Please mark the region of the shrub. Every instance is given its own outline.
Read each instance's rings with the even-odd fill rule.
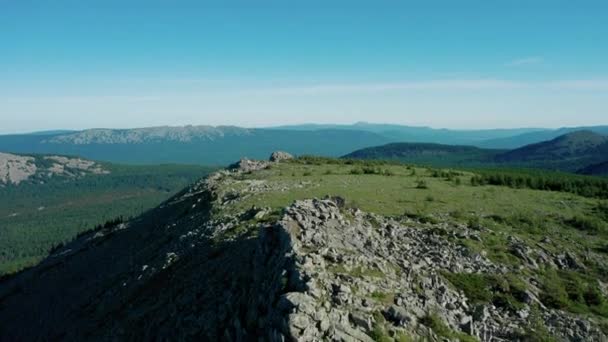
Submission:
[[[608,222],[608,202],[600,202],[593,210],[597,217],[601,218],[602,219],[607,222]]]
[[[428,186],[425,180],[421,179],[418,179],[416,183],[416,188],[419,189],[428,189]]]
[[[599,219],[595,217],[591,217],[579,215],[577,215],[569,219],[565,222],[572,227],[579,230],[584,231],[591,233],[598,233],[606,231],[606,223]]]
[[[478,216],[474,216],[468,219],[467,226],[472,229],[476,230],[480,230],[482,227],[481,220]]]
[[[561,280],[555,271],[551,270],[545,277],[542,288],[543,288],[543,292],[541,293],[540,298],[541,302],[547,306],[557,309],[564,309],[568,306],[569,302],[568,294]]]
[[[455,287],[464,292],[468,299],[474,302],[479,302],[488,303],[492,298],[492,294],[490,291],[490,285],[486,276],[479,274],[453,273],[446,272],[442,275]]]
[[[462,342],[476,342],[477,339],[467,334],[459,332],[454,331],[444,323],[438,315],[434,313],[431,313],[421,319],[421,323],[433,330],[439,337],[441,337],[452,340],[458,340]]]
[[[597,287],[592,286],[588,286],[587,290],[583,293],[583,297],[585,301],[588,306],[599,306],[603,304],[604,302],[604,298],[602,294]]]
[[[513,274],[501,275],[454,273],[445,272],[441,274],[456,288],[462,291],[472,302],[481,303],[487,303],[492,302],[495,306],[505,308],[512,311],[516,311],[522,308],[526,297],[526,284]]]

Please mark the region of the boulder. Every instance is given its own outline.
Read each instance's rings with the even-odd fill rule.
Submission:
[[[280,151],[276,151],[272,153],[269,159],[270,162],[280,162],[285,160],[289,160],[294,158],[293,155],[290,154],[286,152]]]

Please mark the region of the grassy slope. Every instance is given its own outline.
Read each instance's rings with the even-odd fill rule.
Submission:
[[[446,222],[450,224],[460,222],[474,228],[479,226],[489,228],[480,231],[481,242],[465,238],[460,242],[472,251],[487,253],[488,257],[498,263],[507,265],[512,270],[511,285],[520,283],[522,279],[537,279],[543,289],[542,297],[550,306],[581,314],[594,316],[604,322],[608,319],[608,301],[603,297],[594,305],[587,299],[599,290],[597,281],[608,282],[608,208],[604,200],[579,196],[571,193],[511,188],[503,186],[473,186],[470,181],[475,171],[446,172],[442,175],[433,169],[384,164],[374,166],[381,174],[365,174],[357,171],[361,166],[342,164],[307,165],[301,162],[277,164],[268,169],[246,176],[240,181],[227,186],[224,191],[240,189],[259,181],[291,190],[263,192],[247,198],[237,204],[230,204],[225,210],[241,211],[252,206],[269,207],[278,210],[297,199],[329,196],[343,196],[349,205],[382,215],[416,217],[422,221]],[[547,237],[551,238],[551,243],[543,243],[543,247],[554,254],[569,251],[585,262],[586,270],[555,271],[542,268],[535,270],[527,267],[509,251],[509,236],[517,237],[533,248],[538,248],[538,243]],[[512,294],[495,292],[496,280],[490,277],[478,279],[464,274],[457,285],[473,288],[473,292],[490,291],[489,300],[515,301]],[[520,304],[509,304],[514,307]]]
[[[529,241],[538,241],[549,234],[558,243],[563,243],[574,249],[600,248],[608,244],[608,235],[596,233],[589,239],[589,233],[572,228],[568,221],[577,216],[595,216],[602,200],[578,196],[570,193],[511,188],[500,186],[471,186],[470,180],[474,173],[469,171],[461,171],[450,180],[436,176],[432,169],[385,164],[381,168],[390,172],[391,176],[372,174],[351,174],[358,166],[343,164],[308,165],[299,163],[285,163],[249,176],[253,179],[289,186],[295,184],[302,185],[288,191],[265,192],[243,200],[235,210],[241,210],[252,206],[282,208],[297,199],[329,196],[342,196],[352,205],[366,211],[392,216],[406,214],[464,222],[479,221],[485,225],[499,229],[501,233],[515,235]],[[427,185],[424,189],[418,188],[421,181]],[[243,184],[232,185],[236,189]]]
[[[36,263],[55,245],[68,241],[80,232],[120,216],[127,217],[136,215],[156,206],[173,194],[210,171],[210,168],[195,166],[176,166],[172,165],[150,166],[122,166],[109,164],[105,166],[113,172],[108,175],[90,176],[77,180],[61,180],[51,181],[44,184],[23,184],[16,187],[0,188],[0,230],[0,274],[13,272]]]

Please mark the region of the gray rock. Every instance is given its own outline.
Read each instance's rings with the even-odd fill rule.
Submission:
[[[413,317],[403,308],[395,305],[392,305],[389,309],[384,312],[385,318],[398,326],[403,326],[408,324],[413,321]]]
[[[276,151],[272,153],[269,159],[270,162],[279,162],[281,161],[293,159],[294,157],[290,154],[286,152],[280,151]]]
[[[351,321],[354,325],[363,329],[364,331],[369,332],[372,330],[372,324],[370,315],[364,314],[360,312],[352,312],[348,315]]]

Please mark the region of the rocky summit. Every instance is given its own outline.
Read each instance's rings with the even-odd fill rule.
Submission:
[[[128,222],[91,231],[55,250],[38,266],[4,278],[0,283],[0,334],[3,340],[110,340],[349,341],[520,341],[553,339],[560,341],[606,341],[602,314],[578,312],[553,304],[545,276],[560,272],[590,272],[606,262],[597,252],[559,249],[560,236],[533,242],[524,235],[501,231],[474,220],[464,221],[441,215],[391,214],[391,207],[408,201],[396,198],[390,205],[381,201],[389,190],[419,194],[445,181],[419,178],[423,170],[400,166],[373,169],[331,160],[320,161],[297,159],[282,153],[273,155],[270,162],[245,159],[192,185],[150,212]],[[385,185],[396,180],[401,184],[415,181],[416,186],[400,188]],[[598,302],[605,296],[605,288],[600,280]],[[376,193],[372,199],[363,192],[367,186]],[[453,185],[460,194],[465,185]]]

